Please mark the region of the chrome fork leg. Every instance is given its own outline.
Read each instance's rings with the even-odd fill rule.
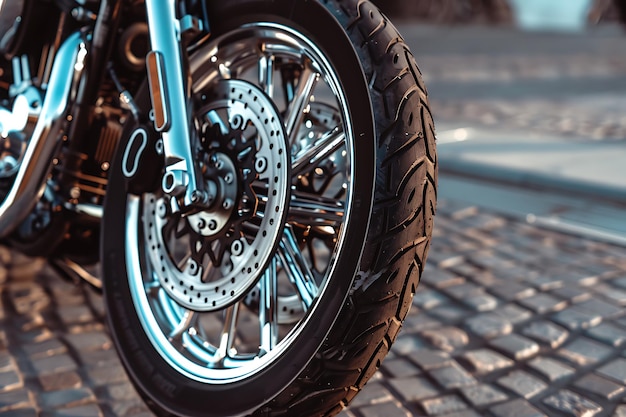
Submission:
[[[191,99],[189,74],[184,72],[183,61],[185,54],[179,22],[176,16],[175,6],[178,0],[145,0],[146,5],[152,52],[148,56],[147,62],[150,88],[156,130],[161,133],[163,140],[166,170],[162,186],[165,194],[182,197],[184,192],[184,206],[200,203],[208,199],[203,184],[199,184],[191,147]]]

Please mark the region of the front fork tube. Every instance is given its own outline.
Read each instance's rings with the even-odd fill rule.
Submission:
[[[147,64],[155,128],[162,135],[165,166],[162,187],[166,194],[183,198],[183,204],[186,208],[193,204],[201,204],[209,199],[203,185],[198,182],[199,175],[194,162],[191,144],[192,135],[191,128],[192,114],[190,77],[186,63],[186,51],[182,40],[181,25],[176,16],[176,0],[146,0],[147,16],[152,50],[147,57]]]

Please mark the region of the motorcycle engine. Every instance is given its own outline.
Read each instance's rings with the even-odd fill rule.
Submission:
[[[0,0],[0,52],[5,55],[12,55],[18,45],[20,35],[19,31],[23,18],[25,10],[25,0]]]

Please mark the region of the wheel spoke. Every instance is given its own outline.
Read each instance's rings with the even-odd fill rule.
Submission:
[[[318,80],[319,80],[320,74],[312,69],[309,65],[305,65],[302,71],[293,99],[290,103],[287,111],[286,124],[286,131],[289,138],[289,143],[294,144],[298,130],[298,129],[304,117],[305,110],[309,104],[313,91]]]
[[[343,202],[329,199],[324,199],[318,196],[309,194],[299,191],[293,191],[289,211],[289,221],[304,224],[311,226],[327,226],[336,227],[343,222],[345,214],[345,210]]]
[[[271,56],[264,55],[260,57],[258,64],[259,78],[259,84],[264,91],[269,97],[273,98],[274,92],[274,58],[275,57]]]
[[[219,113],[215,110],[212,110],[207,113],[206,117],[210,124],[214,126],[216,125],[220,127],[220,132],[224,135],[228,134],[229,129],[228,125],[223,119]]]
[[[278,297],[277,292],[278,288],[277,281],[277,271],[276,258],[273,258],[263,276],[261,280],[260,302],[259,309],[260,333],[260,341],[261,353],[268,352],[274,348],[277,342],[278,337],[277,322],[278,322],[277,301]]]
[[[235,303],[226,309],[224,313],[224,325],[219,340],[219,346],[215,354],[215,363],[221,363],[229,354],[234,345],[236,328],[239,312],[240,303]]]
[[[337,127],[333,130],[324,135],[309,147],[296,155],[292,162],[292,175],[295,177],[304,173],[314,168],[322,161],[326,159],[341,148],[345,142],[345,133]]]
[[[193,126],[197,131],[197,167],[203,181],[219,181],[219,198],[234,201],[233,212],[213,206],[189,211],[179,205],[179,200],[161,193],[127,196],[125,259],[132,298],[143,329],[153,346],[174,370],[206,384],[229,384],[254,378],[283,357],[315,324],[311,312],[329,290],[336,263],[345,244],[343,231],[353,198],[351,183],[351,137],[346,127],[349,116],[346,96],[330,63],[305,36],[280,25],[266,24],[251,24],[223,36],[211,38],[190,56],[189,70],[192,77],[192,98],[197,108],[193,115]],[[222,232],[212,234],[200,224],[219,218],[228,220]],[[239,238],[246,242],[241,252],[233,243]],[[237,180],[236,186],[226,187],[227,177]],[[239,123],[237,116],[252,123]]]
[[[279,252],[281,261],[289,279],[295,287],[301,299],[305,312],[310,307],[319,290],[313,274],[306,262],[299,248],[293,232],[289,228],[285,228],[284,238],[280,241]]]
[[[188,309],[183,315],[180,321],[172,330],[167,337],[171,340],[177,340],[181,338],[183,333],[185,333],[190,327],[195,318],[196,314]]]

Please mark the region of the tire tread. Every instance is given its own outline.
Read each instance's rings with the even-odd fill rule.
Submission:
[[[347,31],[361,59],[366,78],[370,86],[377,132],[377,169],[374,207],[367,241],[358,274],[336,324],[315,357],[296,380],[281,394],[254,414],[258,416],[276,416],[299,415],[332,416],[344,409],[376,372],[396,339],[410,307],[426,260],[436,207],[437,164],[434,126],[421,73],[405,41],[383,14],[368,0],[321,0]]]

